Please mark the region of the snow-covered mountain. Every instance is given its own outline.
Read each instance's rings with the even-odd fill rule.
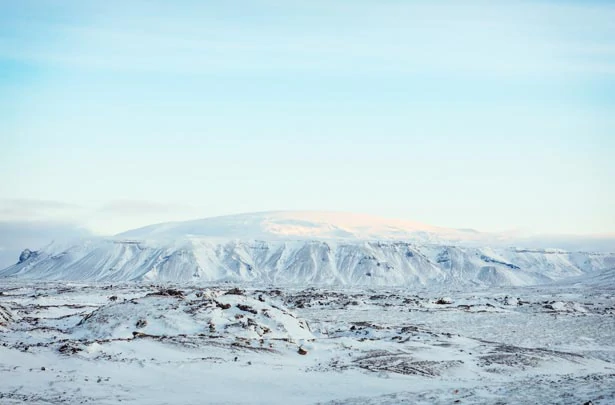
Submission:
[[[127,232],[110,239],[88,241],[72,246],[51,245],[39,251],[24,251],[16,264],[0,272],[0,276],[47,280],[212,282],[217,281],[287,284],[368,285],[405,285],[409,286],[478,284],[483,285],[528,285],[598,273],[615,268],[615,253],[568,252],[555,249],[524,249],[498,246],[502,237],[469,230],[439,228],[407,221],[385,220],[368,216],[325,212],[273,212],[231,216],[155,225]]]
[[[277,211],[224,216],[188,221],[157,224],[125,232],[116,236],[127,239],[150,240],[174,240],[188,236],[203,238],[228,240],[232,239],[273,241],[288,240],[406,240],[440,242],[479,240],[496,235],[482,234],[473,230],[461,230],[438,227],[411,221],[388,219],[366,215],[340,212],[306,211]]]

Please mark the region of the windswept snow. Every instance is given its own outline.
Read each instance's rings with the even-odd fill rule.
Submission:
[[[270,404],[394,404],[509,403],[612,404],[615,397],[615,311],[613,289],[615,253],[503,246],[489,235],[362,216],[321,213],[263,213],[150,226],[106,239],[92,239],[69,245],[51,244],[42,249],[25,249],[14,265],[0,272],[0,404],[42,403],[155,404],[183,403]]]
[[[0,404],[73,404],[77,403],[155,405],[199,403],[250,404],[511,404],[542,403],[611,405],[615,400],[615,253],[505,246],[497,236],[363,216],[320,213],[263,213],[150,226],[106,239],[91,239],[72,244],[51,244],[41,249],[26,248],[13,265],[0,271]]]
[[[612,404],[615,399],[615,312],[613,290],[567,286],[489,288],[447,292],[386,288],[337,289],[325,288],[292,289],[185,285],[28,283],[9,281],[0,286],[0,308],[10,321],[0,328],[0,403],[5,404],[167,404],[215,403],[236,404],[401,404],[501,404],[550,403],[577,405],[591,401],[596,405]]]

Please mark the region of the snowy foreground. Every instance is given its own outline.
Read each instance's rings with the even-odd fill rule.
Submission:
[[[615,404],[615,289],[607,285],[569,284],[448,291],[380,288],[346,289],[249,288],[235,285],[199,286],[180,285],[31,283],[2,280],[0,287],[0,404],[118,404],[290,403],[369,404],[585,404]]]

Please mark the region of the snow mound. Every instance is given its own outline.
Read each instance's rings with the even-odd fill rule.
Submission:
[[[584,306],[577,302],[569,302],[555,301],[545,305],[544,304],[544,308],[556,312],[565,312],[580,313],[584,313],[588,312]]]
[[[105,305],[85,317],[73,330],[74,335],[84,338],[128,339],[135,337],[169,337],[183,335],[195,335],[251,341],[258,340],[263,344],[276,340],[295,342],[314,338],[306,322],[298,318],[271,297],[255,293],[248,293],[235,289],[227,291],[219,289],[205,289],[185,295],[180,290],[163,289],[143,297]]]

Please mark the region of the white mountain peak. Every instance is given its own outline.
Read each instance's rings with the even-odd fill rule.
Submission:
[[[472,230],[461,230],[442,228],[408,220],[391,219],[362,214],[330,211],[272,211],[268,212],[249,213],[208,218],[186,221],[157,224],[121,233],[117,237],[139,239],[175,239],[188,236],[207,238],[264,240],[304,240],[308,239],[327,240],[389,240],[393,239],[446,240],[475,240],[480,233]]]

